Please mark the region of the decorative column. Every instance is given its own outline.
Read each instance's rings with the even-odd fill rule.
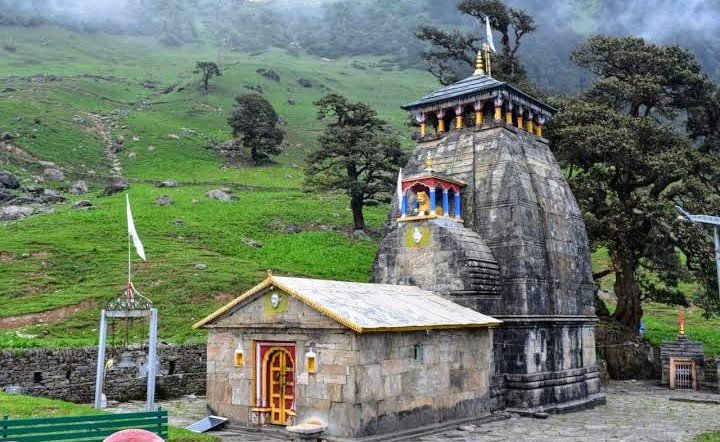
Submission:
[[[407,216],[408,208],[408,200],[406,192],[402,192],[401,208],[400,206],[401,212],[401,218],[405,218]]]
[[[535,135],[539,137],[543,137],[543,125],[545,121],[545,117],[541,115],[539,117],[538,115],[538,120],[535,129]]]
[[[479,127],[480,126],[484,123],[484,116],[483,114],[484,102],[477,101],[474,103],[475,119],[475,125]]]
[[[443,189],[442,201],[443,215],[443,216],[448,217],[449,215],[449,193],[448,189]]]
[[[526,125],[526,130],[532,134],[534,134],[533,119],[534,116],[533,116],[532,112],[528,112],[527,120]]]
[[[498,123],[502,121],[502,113],[501,115],[503,100],[501,99],[495,99],[493,103],[495,112],[494,116],[494,120],[497,124]]]
[[[508,100],[505,116],[505,120],[506,124],[511,125],[513,124],[512,114],[513,106],[512,102]]]
[[[454,199],[455,213],[455,217],[456,219],[460,219],[461,215],[461,205],[460,192],[459,190],[455,192]]]
[[[427,131],[426,116],[424,112],[420,112],[416,114],[416,121],[421,124],[420,125],[420,136],[423,137],[425,136]]]
[[[435,215],[437,206],[436,205],[436,188],[434,187],[430,187],[429,189],[430,205],[430,214]]]
[[[455,107],[456,121],[456,129],[462,129],[463,127],[463,107],[459,105]]]
[[[524,111],[522,107],[518,107],[517,114],[517,128],[521,130],[524,130],[523,119],[523,113]]]
[[[437,111],[436,116],[438,120],[438,133],[444,133],[445,131],[445,126],[444,119],[445,113],[444,109],[440,109],[442,110]]]

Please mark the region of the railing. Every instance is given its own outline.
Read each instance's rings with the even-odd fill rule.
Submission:
[[[6,414],[0,422],[0,442],[37,442],[66,441],[101,442],[108,436],[118,431],[126,429],[142,429],[156,434],[162,438],[167,440],[168,432],[168,411],[160,409],[152,412],[144,412],[60,417],[17,419],[9,419]]]

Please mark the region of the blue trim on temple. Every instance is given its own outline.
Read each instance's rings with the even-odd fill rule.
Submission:
[[[407,195],[403,193],[402,197],[401,206],[401,212],[402,216],[406,216],[407,214],[408,209],[407,204],[408,206],[408,200]]]
[[[443,189],[442,201],[443,209],[443,215],[445,216],[449,216],[449,194],[447,189]]]
[[[460,219],[461,215],[461,204],[460,193],[458,192],[459,193],[455,193],[454,197],[455,207],[455,217]]]
[[[436,190],[433,186],[429,189],[430,203],[430,213],[435,214],[436,212],[437,205],[436,204]]]

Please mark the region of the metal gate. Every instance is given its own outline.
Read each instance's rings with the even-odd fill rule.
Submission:
[[[696,389],[695,361],[691,358],[670,358],[670,389]]]

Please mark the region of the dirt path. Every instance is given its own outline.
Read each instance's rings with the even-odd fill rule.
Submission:
[[[0,318],[0,329],[13,329],[35,324],[40,323],[52,323],[60,321],[77,312],[87,310],[96,306],[98,301],[91,299],[83,301],[78,304],[69,306],[65,306],[39,313],[33,313],[22,315],[12,316]]]
[[[114,148],[115,144],[112,134],[112,127],[115,123],[114,121],[108,125],[107,119],[113,119],[113,116],[101,116],[89,113],[85,115],[92,121],[93,126],[88,129],[103,140],[105,156],[111,161],[111,173],[113,177],[118,178],[122,176],[122,169],[120,161]]]

